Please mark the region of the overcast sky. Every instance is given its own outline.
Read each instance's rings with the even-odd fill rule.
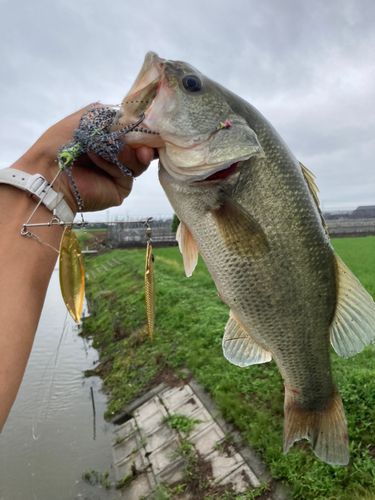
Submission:
[[[249,101],[273,124],[298,158],[316,175],[323,208],[375,203],[375,0],[369,0],[206,0],[160,0],[156,2],[85,0],[0,0],[0,79],[1,85],[0,168],[7,167],[26,151],[48,126],[90,102],[119,103],[131,86],[140,69],[147,51],[152,50],[164,58],[186,61],[214,80]],[[95,219],[102,220],[120,213],[133,217],[142,215],[159,216],[173,213],[157,179],[157,163],[154,162],[147,173],[137,180],[134,191],[121,207],[97,215]]]

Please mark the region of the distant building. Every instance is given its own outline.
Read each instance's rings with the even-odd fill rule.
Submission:
[[[349,211],[340,211],[324,212],[323,215],[328,227],[330,237],[366,236],[371,235],[375,235],[375,206],[358,206],[355,210]]]
[[[359,219],[371,218],[375,218],[375,206],[360,206],[352,212],[352,218]]]
[[[123,247],[142,247],[146,245],[146,229],[144,225],[140,223],[132,224],[127,223],[125,222],[115,224],[110,227],[110,236],[111,242],[114,246]],[[176,233],[171,231],[172,219],[165,220],[155,220],[151,224],[152,235],[151,236],[153,246],[165,247],[177,245],[176,238]]]

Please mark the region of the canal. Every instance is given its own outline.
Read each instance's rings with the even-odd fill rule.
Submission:
[[[101,472],[110,469],[110,477],[113,481],[111,441],[113,428],[102,418],[106,407],[106,397],[101,391],[101,381],[98,377],[84,378],[83,371],[91,368],[97,363],[98,353],[79,336],[77,327],[67,314],[59,290],[58,270],[54,270],[29,363],[18,396],[0,437],[0,500],[63,500],[72,499],[89,500],[119,498],[114,488],[108,491],[98,485],[93,486],[82,480],[82,473],[91,469]],[[95,405],[95,417],[92,400],[92,394]]]

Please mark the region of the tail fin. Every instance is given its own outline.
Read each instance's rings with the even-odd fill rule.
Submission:
[[[284,453],[286,453],[295,441],[305,438],[311,442],[314,453],[321,460],[332,465],[346,465],[349,461],[349,448],[347,430],[347,424],[341,399],[338,391],[335,392],[326,408],[318,412],[314,412],[301,408],[295,400],[293,392],[285,386],[284,425]]]

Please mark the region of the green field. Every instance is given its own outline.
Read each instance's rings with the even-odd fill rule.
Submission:
[[[347,417],[352,460],[348,466],[329,466],[316,459],[306,441],[296,443],[286,456],[282,452],[283,412],[284,390],[282,380],[274,362],[242,368],[232,365],[223,357],[221,343],[224,327],[228,318],[229,308],[218,298],[216,289],[204,264],[200,261],[192,277],[186,279],[183,269],[182,258],[177,248],[155,249],[156,307],[155,334],[153,342],[147,338],[144,299],[144,268],[145,250],[116,250],[86,261],[86,268],[96,267],[114,257],[124,264],[87,282],[87,295],[95,304],[93,315],[84,321],[84,333],[92,337],[94,346],[100,350],[100,373],[110,394],[107,416],[111,417],[141,392],[160,371],[170,368],[178,374],[181,367],[187,367],[195,377],[211,394],[227,419],[235,424],[241,431],[245,440],[257,450],[268,464],[273,477],[289,483],[294,498],[301,500],[354,500],[375,498],[375,429],[375,348],[371,346],[349,360],[340,359],[332,350],[333,370],[343,401]],[[375,237],[332,240],[335,250],[373,296],[375,296]],[[104,291],[112,292],[100,295]]]

